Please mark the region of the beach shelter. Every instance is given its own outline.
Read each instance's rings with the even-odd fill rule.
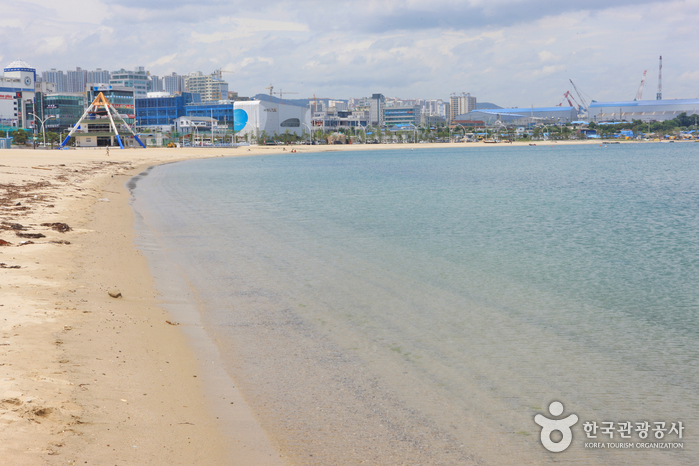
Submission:
[[[101,91],[93,101],[58,148],[63,148],[76,131],[81,130],[81,123],[85,123],[88,128],[91,123],[96,123],[101,120],[105,120],[105,115],[109,120],[110,126],[121,149],[124,149],[124,147],[114,120],[117,119],[121,120],[121,125],[125,127],[133,136],[136,141],[144,148],[147,148],[124,119],[108,101]]]

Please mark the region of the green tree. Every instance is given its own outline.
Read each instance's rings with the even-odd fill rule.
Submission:
[[[686,114],[686,112],[683,112],[674,119],[680,127],[688,127],[694,124],[694,120]]]
[[[319,128],[319,129],[316,130],[315,135],[315,139],[318,143],[322,143],[327,142],[323,130]]]
[[[19,145],[23,145],[27,143],[29,137],[29,133],[21,129],[17,129],[11,133],[12,140],[13,144]]]
[[[59,141],[59,135],[54,132],[50,131],[46,133],[46,140],[48,144],[53,145],[57,144]]]

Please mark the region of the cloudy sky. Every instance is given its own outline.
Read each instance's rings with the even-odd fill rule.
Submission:
[[[469,92],[480,100],[504,106],[552,106],[560,103],[564,92],[572,90],[571,77],[587,100],[634,100],[644,71],[648,70],[643,99],[655,99],[658,83],[658,56],[663,55],[663,99],[699,98],[699,1],[589,0],[580,3],[566,0],[410,0],[396,1],[358,0],[341,2],[324,0],[287,1],[263,0],[25,0],[4,5],[0,25],[0,62],[4,66],[19,57],[41,71],[51,69],[132,69],[140,64],[155,75],[201,71],[207,74],[218,68],[234,72],[224,76],[232,89],[249,96],[265,92],[270,84],[289,93],[288,98],[326,97],[343,99],[381,93],[389,97],[445,99],[453,92]]]

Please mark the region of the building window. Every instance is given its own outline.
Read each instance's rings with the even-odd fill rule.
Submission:
[[[301,126],[300,120],[297,118],[291,118],[286,120],[279,125],[282,127],[292,127],[297,128]]]

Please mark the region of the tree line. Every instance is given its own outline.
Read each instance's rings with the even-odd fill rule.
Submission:
[[[699,122],[699,118],[696,114],[688,115],[685,111],[675,118],[663,121],[653,122],[644,122],[641,120],[634,120],[628,122],[606,125],[601,125],[594,122],[590,122],[589,127],[603,133],[613,133],[622,130],[633,130],[635,134],[642,133],[670,133],[676,131],[684,131],[696,129]]]

